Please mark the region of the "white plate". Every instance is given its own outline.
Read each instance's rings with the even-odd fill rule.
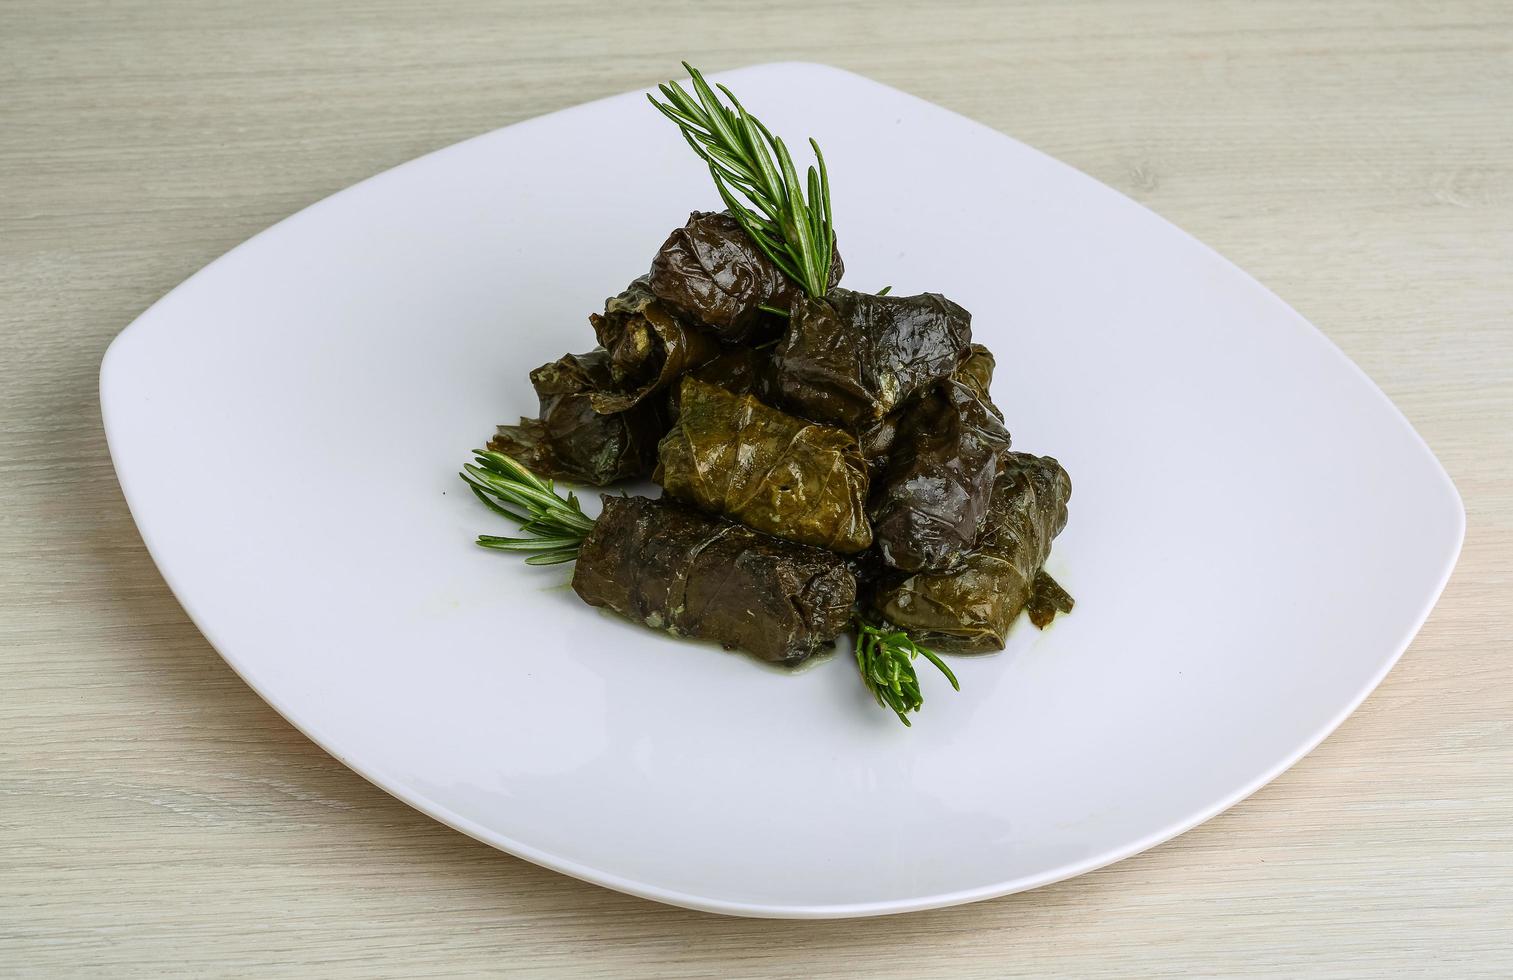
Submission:
[[[471,544],[475,532],[502,530],[453,475],[496,422],[534,411],[527,370],[593,341],[584,317],[636,275],[688,210],[718,205],[706,172],[638,92],[504,128],[401,166],[311,207],[230,252],[161,300],[114,341],[102,367],[102,405],[113,459],[136,521],[168,584],[213,645],[262,697],[337,758],[399,798],[475,838],[562,872],[664,902],[729,913],[802,917],[867,915],[949,905],[1026,889],[1102,866],[1174,836],[1247,796],[1316,745],[1373,689],[1413,637],[1446,582],[1463,538],[1463,507],[1445,471],[1385,396],[1312,326],[1243,272],[1159,217],[1071,168],[971,121],[868,80],[823,66],[782,63],[722,77],[791,144],[814,133],[827,153],[849,286],[944,292],[974,312],[974,333],[1000,357],[994,391],[1020,448],[1058,455],[1075,481],[1070,520],[1049,567],[1077,598],[1077,610],[1043,634],[1021,622],[1003,655],[955,659],[961,694],[924,670],[927,704],[911,731],[869,701],[844,655],[792,676],[619,621],[577,602],[563,569],[534,569]]]

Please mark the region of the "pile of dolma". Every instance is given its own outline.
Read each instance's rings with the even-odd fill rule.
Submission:
[[[1071,481],[1057,460],[1013,451],[1002,414],[989,395],[995,357],[972,339],[969,311],[937,293],[900,297],[856,292],[837,286],[843,266],[835,253],[828,294],[810,298],[767,256],[728,212],[697,212],[669,236],[643,275],[590,318],[598,345],[585,354],[569,354],[530,373],[540,404],[539,416],[501,427],[488,445],[546,477],[596,486],[649,477],[664,490],[661,499],[609,495],[577,558],[572,587],[586,602],[675,635],[707,638],[766,660],[792,665],[830,647],[858,615],[943,652],[996,651],[1022,610],[1041,628],[1073,601],[1043,570],[1053,540],[1066,524]]]

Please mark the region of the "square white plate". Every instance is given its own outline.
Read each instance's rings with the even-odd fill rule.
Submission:
[[[1075,170],[971,121],[868,80],[824,66],[780,63],[721,76],[777,133],[822,140],[850,287],[943,292],[974,312],[974,331],[1000,358],[994,392],[1020,448],[1059,456],[1074,478],[1071,518],[1049,565],[1079,604],[1044,634],[1021,622],[1003,655],[955,659],[961,694],[924,669],[927,703],[911,731],[868,700],[846,655],[792,675],[619,621],[577,602],[563,568],[540,570],[472,545],[474,533],[502,529],[454,475],[496,422],[535,412],[527,370],[594,341],[584,317],[646,268],[657,245],[692,209],[718,206],[706,171],[638,92],[501,129],[393,169],[299,213],[220,258],[156,304],[116,339],[102,364],[101,397],[111,452],[131,510],[166,581],[213,645],[262,697],[338,759],[403,800],[477,839],[568,874],[669,903],[737,914],[816,917],[887,913],[970,901],[1049,883],[1126,857],[1186,830],[1256,790],[1316,745],[1375,687],[1412,638],[1442,589],[1461,547],[1464,511],[1446,472],[1386,397],[1311,325],[1243,272],[1164,220]]]

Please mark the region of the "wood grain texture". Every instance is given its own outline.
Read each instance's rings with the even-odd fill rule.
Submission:
[[[793,0],[642,5],[571,2],[5,3],[0,19],[0,974],[443,975],[506,972],[521,976],[1244,975],[1513,975],[1513,665],[1509,664],[1513,558],[1513,7],[1506,2],[1364,3],[1140,2],[814,4]],[[939,102],[1037,146],[1144,202],[1253,272],[1319,326],[1389,392],[1450,469],[1470,511],[1464,556],[1440,604],[1400,665],[1354,717],[1303,763],[1232,811],[1156,850],[1080,879],[976,906],[871,921],[791,923],[727,919],[658,906],[561,877],[472,842],[392,800],[308,743],[232,675],[184,616],[144,552],[106,459],[96,399],[97,366],[108,340],[146,306],[210,259],[294,210],[393,164],[482,131],[666,77],[685,56],[712,70],[783,58],[831,62]]]

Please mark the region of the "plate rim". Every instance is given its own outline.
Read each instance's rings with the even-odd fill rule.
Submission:
[[[183,611],[209,644],[241,680],[288,723],[348,769],[397,800],[482,843],[558,873],[633,896],[697,911],[753,918],[836,919],[891,915],[966,904],[1030,890],[1106,867],[1167,842],[1240,803],[1289,770],[1333,733],[1383,681],[1418,635],[1445,590],[1463,549],[1466,526],[1465,503],[1448,471],[1411,422],[1375,381],[1322,331],[1252,274],[1152,209],[1059,159],[1054,160],[1145,211],[1262,290],[1269,305],[1306,325],[1326,346],[1332,358],[1357,375],[1431,463],[1454,510],[1455,542],[1410,630],[1358,692],[1295,750],[1248,783],[1200,811],[1120,847],[1044,871],[998,883],[906,899],[830,904],[770,904],[736,901],[663,887],[597,869],[498,833],[408,789],[379,765],[362,765],[350,759],[314,724],[297,716],[275,694],[257,685],[187,600],[149,530],[139,521],[129,464],[124,464],[109,391],[119,377],[122,343],[185,287],[276,229],[309,216],[372,181],[454,151],[498,132],[539,124],[651,89],[646,87],[599,98],[529,118],[443,146],[355,182],[304,207],[251,236],[201,267],[141,312],[113,338],[102,356],[99,379],[101,415],[109,454],[131,517],[157,570]],[[960,113],[862,75],[823,63],[797,60],[750,64],[709,76],[722,81],[749,73],[797,70],[841,75],[916,101],[1049,159],[1048,154]]]

